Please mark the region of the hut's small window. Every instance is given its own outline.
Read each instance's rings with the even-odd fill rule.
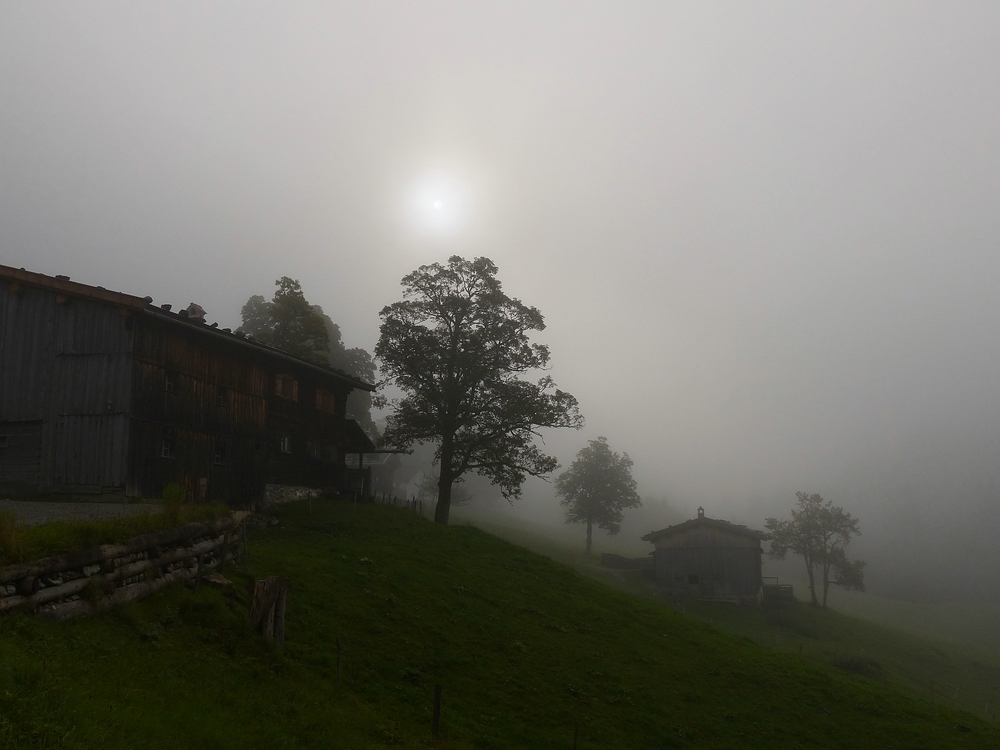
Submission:
[[[699,574],[689,574],[688,577],[688,584],[695,585],[699,583]]]
[[[282,435],[280,439],[280,451],[283,453],[290,454],[292,451],[291,444],[291,440],[290,436],[286,435]]]
[[[216,442],[214,456],[214,465],[225,465],[226,461],[227,446],[225,441],[221,440]]]
[[[9,436],[5,435],[0,435],[0,448],[5,448],[9,447]]]
[[[298,383],[292,376],[285,374],[277,374],[276,379],[275,393],[279,397],[294,401],[298,401]]]
[[[176,452],[176,440],[175,435],[171,432],[165,432],[161,442],[161,457],[170,459],[175,458]]]
[[[164,388],[165,392],[175,394],[177,393],[177,378],[175,374],[170,372],[165,373]]]

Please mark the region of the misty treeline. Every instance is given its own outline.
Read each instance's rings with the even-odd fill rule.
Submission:
[[[827,607],[829,586],[836,585],[849,590],[865,591],[864,577],[865,561],[848,559],[847,548],[852,538],[861,534],[859,521],[843,509],[824,499],[820,495],[796,492],[796,506],[791,511],[791,519],[768,518],[765,525],[771,535],[769,556],[781,560],[791,553],[802,557],[806,568],[812,604]],[[821,601],[817,592],[817,586],[821,592]]]
[[[370,354],[362,348],[348,348],[344,345],[340,328],[320,307],[307,301],[298,280],[285,276],[275,281],[276,289],[270,302],[260,295],[252,295],[241,309],[242,322],[241,330],[261,343],[280,349],[304,360],[329,365],[370,384],[375,382],[377,370]],[[376,439],[379,433],[371,414],[372,398],[370,393],[354,388],[348,398],[346,406],[347,417],[357,421],[372,439]]]

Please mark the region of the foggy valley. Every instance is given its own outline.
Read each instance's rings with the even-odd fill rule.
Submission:
[[[544,356],[521,353],[509,371],[538,386],[538,416],[519,451],[477,455],[456,485],[442,520],[457,528],[471,525],[629,591],[634,579],[600,570],[600,553],[653,560],[654,544],[641,537],[704,516],[764,532],[767,519],[789,519],[798,493],[818,494],[859,522],[846,556],[864,561],[864,592],[830,589],[831,610],[950,647],[1000,671],[1000,295],[1000,5],[971,1],[874,4],[576,3],[7,3],[0,8],[0,264],[10,307],[0,298],[0,358],[13,362],[16,337],[26,331],[14,313],[23,286],[95,299],[114,291],[123,315],[170,325],[200,316],[226,346],[257,344],[272,360],[285,352],[335,373],[316,387],[316,407],[357,422],[349,444],[303,443],[315,460],[339,459],[349,476],[358,454],[394,456],[399,465],[390,490],[433,519],[444,439],[396,415],[427,372],[414,352],[432,345],[389,336],[411,322],[416,275],[488,257],[528,341],[549,347]],[[594,527],[592,556],[584,553],[586,523],[568,523],[564,472],[599,439],[630,460],[639,506],[625,498],[618,534]],[[286,301],[320,314],[318,356],[290,350],[280,315]],[[809,597],[802,557],[767,555],[773,535],[763,542],[762,571]],[[10,415],[0,410],[0,498],[24,499],[3,468],[4,428],[17,422],[15,381],[0,365]],[[975,704],[1000,701],[1000,672],[985,671]],[[213,465],[236,464],[237,443],[216,443]],[[191,479],[178,497],[223,500]],[[358,512],[345,506],[323,522],[339,530]],[[174,432],[164,432],[155,449],[172,458]],[[724,618],[690,604],[690,614],[713,623]],[[382,569],[359,562],[371,587]],[[168,490],[139,493],[169,505]]]

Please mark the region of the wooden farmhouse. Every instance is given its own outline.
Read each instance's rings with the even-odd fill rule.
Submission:
[[[762,542],[769,537],[764,533],[725,521],[706,517],[703,508],[698,508],[698,517],[643,536],[643,540],[652,542],[656,547],[653,554],[655,575],[658,585],[671,591],[700,598],[741,602],[760,601],[762,594]]]
[[[308,362],[205,321],[204,310],[194,304],[177,313],[142,298],[0,265],[0,493],[20,495],[58,493],[112,494],[133,498],[160,498],[170,482],[184,487],[191,502],[217,498],[235,507],[252,507],[272,495],[309,489],[338,489],[365,480],[346,469],[345,455],[373,451],[375,447],[356,422],[345,417],[346,400],[352,389],[375,390],[373,386],[329,367]]]

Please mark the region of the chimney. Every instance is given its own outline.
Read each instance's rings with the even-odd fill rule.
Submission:
[[[192,302],[185,310],[188,320],[195,323],[204,323],[206,314],[204,309],[199,305]]]

